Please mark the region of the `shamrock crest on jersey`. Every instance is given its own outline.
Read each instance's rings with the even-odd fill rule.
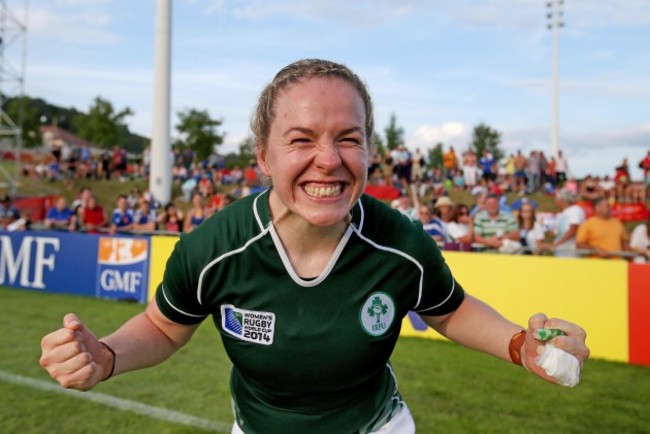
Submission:
[[[388,294],[381,292],[377,292],[372,294],[367,298],[360,311],[360,321],[364,331],[373,336],[381,336],[387,332],[395,317],[395,311],[394,302]]]
[[[229,334],[245,341],[265,345],[271,345],[273,342],[275,323],[275,314],[270,312],[254,311],[236,308],[232,305],[221,305],[222,329]]]

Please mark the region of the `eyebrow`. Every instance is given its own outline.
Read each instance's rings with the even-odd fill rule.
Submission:
[[[314,135],[315,131],[309,128],[301,127],[289,127],[283,134],[283,137],[293,132],[298,132],[309,135]],[[351,127],[341,131],[338,135],[344,135],[356,132],[363,134],[363,127]]]

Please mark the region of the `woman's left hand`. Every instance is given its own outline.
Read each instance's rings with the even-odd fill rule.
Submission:
[[[549,343],[558,348],[574,356],[579,362],[580,372],[582,371],[585,360],[589,357],[590,351],[586,345],[586,332],[580,327],[574,324],[561,319],[554,318],[548,319],[545,314],[540,313],[530,317],[524,344],[521,350],[522,362],[526,368],[540,377],[546,380],[554,383],[558,383],[557,379],[547,374],[545,370],[537,363],[538,358],[544,351],[545,346]],[[535,331],[539,329],[558,329],[566,334],[557,336],[548,341],[544,342],[535,338]]]

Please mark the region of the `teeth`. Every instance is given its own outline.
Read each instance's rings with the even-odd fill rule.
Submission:
[[[323,187],[315,186],[305,186],[305,190],[309,195],[317,197],[330,197],[339,195],[341,191],[341,184],[337,184],[334,186]]]

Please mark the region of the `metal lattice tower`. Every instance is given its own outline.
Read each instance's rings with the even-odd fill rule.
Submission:
[[[24,19],[20,19],[16,13],[7,4],[7,0],[0,0],[0,141],[3,149],[15,147],[16,162],[20,162],[20,154],[22,147],[22,140],[21,135],[24,113],[24,101],[25,67],[27,36],[26,22],[27,18],[27,0],[23,2]],[[8,97],[17,97],[19,102],[18,113],[14,118],[10,117],[5,110]],[[20,164],[16,164],[16,174],[20,169]]]

